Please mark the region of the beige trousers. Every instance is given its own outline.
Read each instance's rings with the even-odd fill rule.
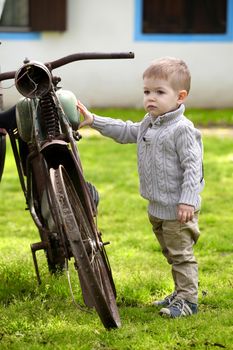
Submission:
[[[168,263],[172,265],[172,274],[176,291],[178,296],[179,297],[193,303],[197,303],[198,299],[198,266],[193,251],[193,246],[197,241],[200,234],[198,226],[198,212],[195,212],[194,219],[182,225],[178,220],[164,220],[154,217],[149,214],[149,219],[152,225],[155,234],[161,247],[162,251],[168,262]]]

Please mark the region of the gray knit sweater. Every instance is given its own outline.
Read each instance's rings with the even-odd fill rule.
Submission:
[[[183,104],[176,110],[165,114],[154,119],[148,113],[141,122],[136,123],[108,118],[94,115],[94,121],[92,127],[104,135],[112,138],[119,143],[137,143],[138,165],[138,170],[140,181],[140,192],[142,196],[149,201],[148,211],[152,215],[161,219],[169,220],[173,220],[177,218],[177,205],[181,203],[194,206],[196,210],[200,209],[201,202],[200,193],[204,185],[202,170],[203,147],[200,132],[194,126],[192,122],[183,115],[185,108]]]

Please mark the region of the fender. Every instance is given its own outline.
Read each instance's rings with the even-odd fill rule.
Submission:
[[[75,163],[73,158],[70,152],[68,147],[68,143],[62,140],[53,140],[49,142],[47,142],[42,146],[41,151],[46,160],[47,164],[49,168],[55,168],[55,169],[61,164],[62,164],[69,174],[75,167]]]
[[[77,163],[76,159],[74,159],[72,154],[69,150],[68,144],[64,141],[60,140],[53,140],[44,144],[41,151],[46,161],[48,168],[55,168],[55,169],[59,167],[59,165],[63,165],[70,177],[74,185],[76,190],[81,197],[86,196],[80,192],[81,182],[83,185],[84,180],[82,175],[82,171]]]
[[[82,170],[73,155],[70,151],[66,142],[61,140],[53,140],[44,144],[41,150],[41,152],[43,155],[49,168],[58,168],[58,166],[62,164],[66,170],[69,175],[76,190],[85,209],[87,214],[92,222],[93,218],[93,215],[95,215],[96,207],[90,194],[90,191],[86,182],[83,177]],[[90,212],[90,206],[93,209]],[[86,190],[82,190],[82,188],[86,188]]]

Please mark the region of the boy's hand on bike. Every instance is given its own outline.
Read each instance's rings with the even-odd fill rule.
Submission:
[[[79,101],[77,101],[77,107],[80,113],[83,115],[84,119],[81,123],[80,122],[79,128],[81,128],[88,125],[92,125],[94,118],[93,119],[93,114]]]
[[[194,207],[190,205],[183,204],[179,204],[178,207],[178,221],[183,224],[193,219],[194,213]]]

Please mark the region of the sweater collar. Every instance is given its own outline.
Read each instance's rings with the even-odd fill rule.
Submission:
[[[176,110],[169,112],[157,117],[158,118],[153,118],[151,115],[151,121],[153,125],[171,124],[172,123],[175,121],[178,121],[182,116],[185,110],[185,107],[182,103]]]

